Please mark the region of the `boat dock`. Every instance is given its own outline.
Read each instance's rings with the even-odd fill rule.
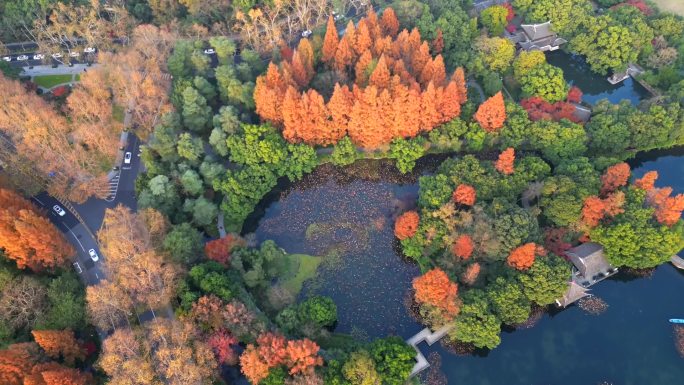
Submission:
[[[412,346],[416,351],[416,363],[412,369],[409,377],[413,377],[430,366],[430,365],[425,357],[417,346],[420,343],[424,341],[430,346],[445,336],[455,325],[452,323],[442,327],[434,332],[432,332],[430,328],[425,328],[418,333],[407,340],[406,343]]]

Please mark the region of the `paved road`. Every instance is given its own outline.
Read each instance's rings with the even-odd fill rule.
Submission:
[[[53,68],[52,66],[42,65],[36,66],[32,68],[25,67],[22,72],[22,75],[29,76],[61,75],[64,74],[80,74],[87,71],[89,68],[98,66],[98,64],[96,63],[90,66],[86,64],[76,64],[73,66],[60,66]]]

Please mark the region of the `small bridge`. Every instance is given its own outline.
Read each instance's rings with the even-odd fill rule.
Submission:
[[[406,343],[412,346],[416,351],[416,362],[409,376],[412,377],[431,366],[430,365],[425,357],[417,346],[420,343],[424,341],[430,346],[445,336],[455,325],[452,323],[442,327],[434,332],[432,332],[430,328],[426,328],[410,338],[406,340]]]

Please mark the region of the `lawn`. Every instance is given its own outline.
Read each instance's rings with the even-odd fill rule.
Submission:
[[[116,104],[112,106],[112,115],[114,119],[118,122],[123,123],[125,114],[124,112],[124,108]]]
[[[48,89],[60,84],[71,82],[72,78],[72,74],[65,74],[63,75],[50,75],[38,76],[34,77],[33,82],[40,86]]]
[[[684,16],[684,0],[653,0],[653,2],[657,4],[660,9],[664,11],[669,11],[675,13],[679,15]]]
[[[293,274],[282,283],[284,288],[288,289],[292,293],[297,296],[302,289],[303,282],[316,276],[316,271],[322,260],[320,257],[313,256],[302,254],[288,254],[289,263],[292,269]]]

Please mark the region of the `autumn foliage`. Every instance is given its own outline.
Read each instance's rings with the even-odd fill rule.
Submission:
[[[613,217],[623,212],[624,212],[623,206],[625,201],[625,196],[623,191],[616,191],[611,193],[605,198],[602,199],[596,196],[591,196],[586,198],[582,209],[582,222],[589,227],[596,227],[604,217]]]
[[[525,270],[530,268],[534,263],[535,259],[535,255],[537,252],[537,245],[534,243],[527,243],[512,250],[507,259],[507,264],[512,267],[518,270]]]
[[[583,94],[581,90],[581,89],[576,86],[572,86],[569,90],[566,98],[567,102],[572,103],[580,103],[582,99]]]
[[[618,188],[627,185],[630,175],[630,168],[628,164],[623,162],[612,166],[608,167],[604,173],[601,177],[602,186],[601,189],[601,194],[604,195],[614,191]]]
[[[299,340],[287,340],[281,335],[268,332],[261,335],[257,338],[257,345],[249,344],[240,357],[240,363],[242,372],[252,384],[257,384],[268,376],[269,369],[282,365],[284,365],[288,368],[291,375],[311,372],[315,366],[320,366],[323,362],[322,358],[318,356],[319,346],[312,341],[307,339]]]
[[[575,123],[582,123],[581,119],[575,116],[576,106],[568,101],[568,102],[561,101],[554,103],[550,103],[539,97],[536,96],[521,100],[520,105],[528,112],[528,116],[531,121],[546,120],[560,121],[563,118]],[[570,93],[567,97],[571,97]]]
[[[0,189],[0,248],[4,248],[8,257],[16,262],[17,266],[21,269],[29,268],[36,271],[50,270],[64,265],[75,253],[74,249],[64,238],[61,232],[30,202],[11,190]]]
[[[458,287],[456,283],[452,282],[443,270],[436,268],[427,272],[421,276],[414,279],[412,285],[415,292],[415,299],[418,303],[433,306],[443,311],[447,318],[452,318],[457,315],[458,311],[457,300]]]
[[[452,251],[455,256],[461,259],[466,260],[470,258],[473,252],[474,246],[472,239],[469,235],[463,234],[458,237],[452,246]]]
[[[684,194],[679,194],[675,196],[671,196],[673,190],[669,187],[655,189],[649,194],[648,201],[655,209],[654,217],[660,223],[668,226],[672,226],[678,222],[684,209]]]
[[[462,282],[466,284],[471,285],[476,281],[480,273],[481,269],[481,268],[480,264],[476,262],[468,266],[466,270],[463,274],[461,278]]]
[[[506,119],[506,114],[504,101],[502,93],[499,92],[480,105],[474,117],[483,129],[489,132],[493,132],[498,130],[503,127]]]
[[[560,256],[564,256],[566,251],[572,247],[570,243],[565,241],[564,238],[567,233],[567,229],[561,228],[553,228],[547,230],[544,235],[544,242],[545,248],[554,254]]]
[[[232,249],[237,246],[244,246],[245,244],[244,240],[238,236],[233,234],[227,234],[225,237],[210,241],[205,244],[205,254],[207,258],[218,262],[227,266],[229,262]]]
[[[73,331],[69,330],[33,330],[32,333],[35,341],[45,352],[48,357],[55,359],[62,357],[66,364],[73,365],[76,360],[83,360],[85,357],[85,352],[76,340]]]
[[[655,181],[657,180],[658,176],[658,171],[649,171],[641,178],[636,180],[634,183],[635,186],[646,191],[650,191],[654,189],[655,185]]]
[[[495,163],[496,170],[503,174],[508,175],[512,174],[514,171],[515,152],[513,148],[508,148],[499,155],[498,159]]]
[[[88,385],[93,383],[92,376],[87,373],[83,373],[77,369],[68,368],[56,362],[45,361],[44,357],[42,357],[37,346],[34,343],[29,342],[25,343],[18,343],[10,345],[5,349],[0,350],[0,384],[5,385]]]
[[[237,362],[237,354],[233,347],[239,343],[238,339],[233,336],[227,331],[224,328],[213,333],[209,336],[208,343],[214,352],[218,363],[223,364],[235,365]]]
[[[392,9],[387,7],[379,21],[372,11],[355,26],[350,20],[343,38],[339,37],[333,21],[329,20],[321,51],[322,66],[331,71],[336,79],[350,79],[349,84],[336,82],[328,99],[323,98],[324,91],[311,88],[315,64],[310,42],[302,38],[290,61],[287,57],[278,65],[271,63],[265,75],[257,78],[254,96],[257,112],[261,118],[282,128],[284,136],[288,141],[322,145],[333,144],[346,135],[358,146],[371,149],[387,144],[395,137],[414,137],[458,116],[465,99],[465,79],[462,69],[455,71],[451,77],[447,77],[443,58],[439,55],[432,57],[428,43],[421,40],[418,30],[398,32],[398,22]]]
[[[459,184],[454,191],[452,197],[455,203],[470,206],[474,206],[476,199],[476,191],[474,187],[470,185],[464,184]]]
[[[397,218],[395,224],[394,233],[397,238],[401,240],[411,237],[415,234],[418,228],[420,218],[419,215],[416,211],[407,211]]]

